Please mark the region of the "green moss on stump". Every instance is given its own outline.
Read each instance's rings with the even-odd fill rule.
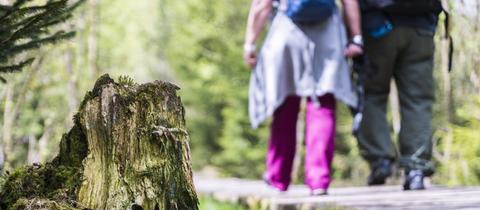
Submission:
[[[86,208],[79,208],[71,207],[76,204],[72,204],[63,202],[59,202],[48,199],[41,199],[37,198],[29,199],[22,198],[17,201],[14,205],[9,208],[11,210],[15,210],[36,209],[46,209],[67,210],[83,210]]]
[[[0,203],[0,209],[19,209],[18,206],[22,206],[27,203],[36,204],[33,202],[25,202],[29,199],[35,200],[39,198],[45,198],[49,199],[53,202],[64,203],[62,202],[74,201],[76,196],[76,191],[80,185],[81,170],[79,168],[62,166],[56,166],[50,163],[43,166],[41,165],[24,167],[16,171],[8,177],[0,195],[1,200]]]
[[[82,160],[86,157],[87,149],[87,143],[86,138],[76,124],[69,133],[64,136],[61,142],[59,155],[51,162],[44,165],[40,165],[26,166],[19,169],[7,177],[0,193],[0,209],[38,209],[34,206],[44,206],[40,203],[45,203],[45,199],[49,199],[52,203],[59,204],[56,206],[64,206],[69,204],[61,204],[66,202],[70,203],[76,199],[76,194],[81,184],[82,170]],[[42,208],[45,209],[65,209],[63,208]],[[76,205],[70,204],[73,209]],[[21,208],[25,206],[30,208]]]
[[[8,177],[0,195],[0,209],[126,209],[135,203],[146,209],[173,210],[178,209],[197,210],[198,201],[193,185],[188,144],[189,138],[185,130],[184,110],[180,99],[176,94],[178,87],[169,83],[159,82],[138,85],[128,78],[122,78],[121,83],[116,83],[107,75],[103,75],[96,83],[92,91],[87,93],[74,120],[75,124],[71,131],[64,136],[60,144],[60,153],[53,161],[42,166],[29,166],[18,170]]]

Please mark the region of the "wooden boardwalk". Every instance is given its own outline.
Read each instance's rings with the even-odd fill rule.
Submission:
[[[317,210],[321,209],[384,210],[449,210],[453,209],[474,210],[480,210],[480,187],[466,187],[450,188],[435,186],[429,186],[428,190],[420,191],[403,191],[400,186],[364,187],[332,188],[327,196],[318,196],[314,197],[310,196],[307,188],[303,186],[292,186],[287,193],[280,193],[270,188],[261,181],[253,181],[234,179],[212,179],[200,177],[195,177],[195,183],[198,193],[202,196],[209,196],[220,201],[239,203],[252,209],[279,210]]]

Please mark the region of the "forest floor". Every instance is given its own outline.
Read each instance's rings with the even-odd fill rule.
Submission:
[[[251,209],[295,210],[339,209],[358,210],[397,210],[401,209],[408,210],[439,210],[462,209],[476,210],[480,209],[480,187],[450,187],[434,186],[430,185],[427,190],[419,191],[403,191],[401,186],[396,185],[375,187],[351,187],[333,188],[329,190],[329,195],[325,196],[309,196],[309,191],[305,186],[297,185],[291,186],[288,192],[282,193],[276,191],[269,187],[261,181],[255,180],[227,179],[215,179],[196,176],[195,179],[195,185],[200,196],[207,196],[218,201],[236,203]]]

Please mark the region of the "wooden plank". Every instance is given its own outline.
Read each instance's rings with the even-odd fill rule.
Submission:
[[[297,185],[290,187],[289,191],[285,193],[280,193],[264,184],[262,181],[254,180],[226,179],[211,179],[203,177],[195,177],[195,184],[200,195],[210,196],[221,201],[235,202],[249,206],[260,206],[260,209],[285,210],[309,210],[318,209],[322,207],[330,207],[327,209],[344,209],[375,210],[380,209],[395,210],[399,209],[412,210],[423,209],[427,210],[472,209],[480,209],[480,187],[460,187],[450,188],[438,186],[428,186],[428,190],[418,191],[403,191],[401,186],[359,187],[332,188],[327,196],[309,196],[309,190],[304,186]]]

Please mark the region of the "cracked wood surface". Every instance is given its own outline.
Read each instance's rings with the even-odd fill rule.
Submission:
[[[297,185],[291,186],[288,192],[284,193],[280,193],[270,188],[261,181],[233,179],[213,179],[197,176],[195,176],[195,183],[198,193],[202,196],[210,196],[217,200],[222,201],[238,203],[248,206],[252,209],[293,210],[341,209],[364,210],[433,210],[470,209],[468,210],[480,209],[480,187],[455,187],[451,188],[438,186],[428,186],[428,190],[418,191],[403,191],[401,186],[359,187],[331,188],[328,196],[309,196],[309,190],[305,186]]]

